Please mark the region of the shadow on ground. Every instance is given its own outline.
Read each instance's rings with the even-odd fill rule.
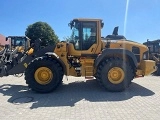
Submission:
[[[46,107],[65,106],[73,106],[78,102],[82,100],[93,102],[98,102],[117,101],[122,101],[127,100],[135,96],[151,96],[155,94],[155,93],[148,89],[142,86],[135,83],[132,83],[130,87],[123,92],[108,92],[100,87],[95,80],[87,80],[89,81],[79,82],[75,82],[61,85],[58,89],[51,93],[43,94],[37,93],[30,90],[29,90],[27,86],[17,85],[5,84],[0,86],[0,93],[1,93],[5,96],[11,96],[8,100],[8,102],[12,103],[14,100],[23,97],[28,97],[33,98],[31,103],[32,103],[31,109],[37,108],[40,107]]]

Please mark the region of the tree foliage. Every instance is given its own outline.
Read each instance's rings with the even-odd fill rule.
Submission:
[[[58,41],[58,36],[57,36],[52,28],[45,22],[38,22],[34,23],[30,25],[26,28],[25,35],[31,39],[31,43],[35,42],[33,41],[40,38],[42,41],[41,45],[44,46],[48,45],[48,44],[52,45],[58,42],[59,40]]]

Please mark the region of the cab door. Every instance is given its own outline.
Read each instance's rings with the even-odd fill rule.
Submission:
[[[95,51],[95,46],[97,42],[97,26],[96,22],[82,22],[82,27],[81,31],[82,29],[81,36],[81,44],[80,42],[82,53],[84,53],[93,54]]]
[[[81,56],[85,55],[98,54],[97,49],[98,51],[98,46],[100,46],[100,44],[98,42],[100,31],[97,29],[98,27],[97,21],[84,21],[86,22],[81,22],[76,26],[78,27],[75,27],[73,31],[74,31],[74,35],[73,33],[72,36],[74,39],[73,44],[71,44],[70,50],[69,50],[72,55],[76,55]]]

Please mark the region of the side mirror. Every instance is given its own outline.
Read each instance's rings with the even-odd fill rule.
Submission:
[[[104,25],[104,24],[102,21],[101,26],[102,29]]]
[[[71,22],[67,25],[72,29],[74,25],[74,22],[73,21],[69,21]]]

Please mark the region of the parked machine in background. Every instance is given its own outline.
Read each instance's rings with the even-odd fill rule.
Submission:
[[[21,47],[21,50],[25,50],[30,47],[30,39],[26,36],[8,36],[7,38],[6,36],[6,41],[9,41],[10,45],[9,43],[11,50],[14,50],[17,46]]]
[[[26,49],[30,47],[30,39],[28,37],[24,36],[8,36],[7,38],[6,36],[6,41],[9,41],[9,44],[7,44],[8,48],[8,51],[12,51],[17,47],[19,47],[19,52],[24,52],[22,51],[28,50]],[[0,51],[4,49],[5,49],[5,45],[0,45]]]
[[[57,88],[61,83],[64,75],[68,76],[72,76],[79,77],[83,76],[86,78],[91,78],[95,77],[98,83],[109,91],[114,91],[116,92],[125,90],[131,83],[132,80],[137,77],[149,75],[155,71],[156,69],[155,61],[149,60],[148,56],[148,47],[144,45],[128,40],[123,36],[118,35],[118,28],[115,29],[112,35],[108,35],[106,38],[101,38],[101,30],[104,24],[101,19],[73,19],[69,24],[72,31],[71,39],[68,41],[62,41],[54,45],[47,46],[41,49],[40,46],[41,40],[35,40],[35,43],[28,48],[22,55],[20,58],[16,56],[17,51],[3,57],[5,59],[1,59],[0,72],[1,77],[25,72],[25,76],[26,84],[33,90],[38,92],[45,93],[50,92]]]
[[[160,76],[160,39],[155,40],[151,41],[147,40],[147,42],[142,43],[147,46],[149,49],[149,58],[150,60],[154,60],[156,63],[158,69],[157,70],[154,74]]]
[[[8,42],[10,43],[0,47],[0,59],[1,59],[0,61],[4,61],[0,63],[0,65],[3,65],[4,63],[11,62],[15,56],[18,59],[20,59],[23,55],[26,50],[30,47],[30,39],[28,37],[24,36],[8,36],[7,38],[6,36],[6,41],[10,41]],[[20,77],[24,74],[22,73],[18,74],[13,74],[17,77]]]

